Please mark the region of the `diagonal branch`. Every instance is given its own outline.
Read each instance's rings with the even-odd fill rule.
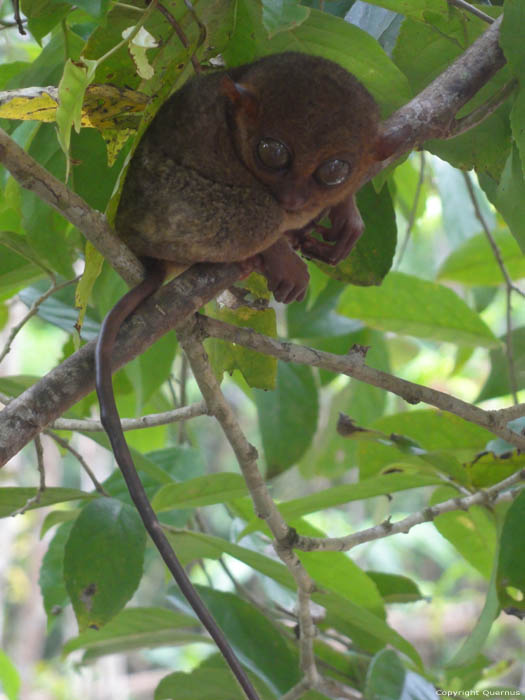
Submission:
[[[315,627],[311,613],[310,596],[314,589],[314,583],[293,550],[295,535],[284,520],[273,500],[257,465],[258,454],[256,449],[248,441],[231,407],[226,400],[210,364],[202,342],[202,336],[197,317],[179,327],[177,335],[190,364],[196,381],[208,407],[210,414],[215,416],[235,454],[252,499],[257,515],[265,520],[275,539],[274,549],[291,573],[298,587],[299,618],[301,666],[309,687],[316,687],[321,680],[316,665],[313,647],[315,635]]]
[[[78,228],[112,265],[127,282],[135,284],[142,278],[143,269],[141,264],[129,249],[119,239],[103,214],[91,208],[84,199],[72,191],[23,150],[4,130],[0,129],[0,161],[22,187],[32,191],[46,203],[61,214],[71,223]]]
[[[88,343],[7,405],[0,414],[0,468],[38,433],[94,388],[94,340]],[[232,285],[241,275],[240,265],[203,265],[195,266],[166,286],[140,307],[136,314],[124,324],[118,337],[113,361],[115,370],[143,352],[159,338],[194,313],[226,287]]]
[[[371,177],[397,156],[430,138],[446,134],[443,125],[451,125],[457,111],[505,62],[498,43],[500,21],[498,19],[444,74],[440,76],[417,97],[389,118],[384,124],[386,143],[390,137],[393,156],[367,175]],[[17,452],[43,428],[93,389],[93,344],[88,344],[7,406],[0,414],[0,466]],[[23,186],[33,191],[44,201],[61,213],[84,233],[128,282],[136,283],[143,273],[135,258],[116,237],[102,214],[90,208],[82,198],[71,192],[14,143],[5,132],[0,131],[0,160]],[[129,344],[124,349],[119,339],[116,367],[128,361],[148,347],[158,338],[240,277],[240,268],[235,265],[220,266],[196,266],[161,291],[156,298],[160,312],[150,316],[138,315],[129,325],[144,324],[142,333],[123,330],[122,340]],[[491,429],[491,415],[471,406],[473,414],[482,415]],[[519,436],[507,430],[514,445]],[[155,301],[150,301],[144,308],[155,308]],[[428,400],[418,395],[417,400]]]
[[[487,429],[521,450],[525,450],[525,437],[507,427],[508,417],[506,412],[501,414],[496,410],[485,410],[446,393],[399,378],[366,365],[364,355],[360,347],[352,348],[347,355],[338,355],[308,347],[281,341],[258,333],[250,329],[236,327],[215,319],[206,317],[202,322],[201,327],[210,336],[236,343],[286,362],[292,362],[322,368],[339,374],[343,374],[398,395],[410,404],[422,402],[453,414]],[[521,416],[525,415],[525,405],[521,404],[517,413]]]

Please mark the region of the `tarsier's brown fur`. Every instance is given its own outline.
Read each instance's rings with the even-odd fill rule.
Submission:
[[[249,65],[194,78],[164,104],[144,135],[130,163],[116,219],[117,233],[139,257],[164,261],[183,268],[198,262],[246,262],[247,268],[262,271],[276,300],[288,302],[304,298],[308,283],[307,266],[294,250],[335,265],[346,257],[364,228],[353,196],[372,160],[378,127],[378,112],[375,102],[360,83],[337,64],[304,54],[286,53],[264,58]],[[179,586],[220,649],[249,700],[258,700],[257,694],[228,643],[197,594],[164,535],[144,491],[122,433],[111,382],[111,351],[121,324],[140,302],[163,284],[164,272],[157,264],[143,282],[120,301],[104,320],[96,351],[97,388],[102,419],[128,487],[148,531]],[[318,227],[320,217],[328,215],[332,228]],[[310,236],[315,229],[323,240]]]
[[[378,115],[377,105],[363,86],[341,66],[320,58],[297,53],[277,54],[244,66],[194,78],[164,104],[146,132],[131,161],[115,223],[120,236],[136,254],[187,265],[197,262],[235,262],[261,254],[259,269],[269,278],[269,286],[279,300],[290,301],[304,295],[308,279],[306,268],[289,247],[292,243],[309,256],[335,263],[345,258],[363,228],[352,197],[370,160],[377,131]],[[292,155],[290,167],[278,171],[266,168],[257,158],[257,144],[265,137],[284,143]],[[350,174],[342,185],[322,186],[314,177],[317,167],[332,157],[349,162]],[[332,229],[323,229],[325,239],[335,244],[327,245],[308,237],[304,229],[324,211],[331,210]],[[287,294],[279,292],[285,285],[288,264],[292,287]]]

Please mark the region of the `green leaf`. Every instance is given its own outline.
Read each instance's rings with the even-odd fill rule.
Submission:
[[[218,559],[225,553],[244,563],[256,571],[271,578],[283,586],[295,591],[296,585],[292,576],[289,571],[282,563],[248,548],[233,543],[218,537],[184,530],[175,532],[170,530],[167,534],[178,557],[183,564],[189,563],[197,558]]]
[[[389,444],[372,441],[359,441],[357,453],[357,460],[362,478],[377,475],[386,469],[394,468],[406,470],[410,473],[414,471],[443,479],[442,474],[450,474],[458,483],[465,484],[470,483],[468,471],[457,465],[468,460],[472,461],[486,446],[493,436],[490,432],[458,417],[431,409],[398,413],[383,417],[371,423],[370,427],[388,435],[394,434],[412,440],[420,446],[421,450],[402,450],[402,443],[396,440]]]
[[[458,248],[451,253],[442,264],[437,275],[438,279],[455,281],[470,285],[501,285],[504,281],[500,266],[495,259],[493,251],[485,234],[479,234],[467,240]],[[512,279],[520,279],[525,277],[525,257],[513,237],[507,231],[495,231],[492,235],[501,255],[502,259],[509,274]]]
[[[447,664],[447,668],[464,668],[474,661],[483,647],[491,629],[492,624],[499,614],[500,610],[496,587],[496,570],[494,567],[484,606],[480,616],[471,632],[460,648],[453,657]]]
[[[56,122],[58,129],[58,140],[67,158],[66,181],[69,176],[69,153],[71,137],[71,128],[74,127],[77,133],[80,131],[81,125],[82,108],[86,89],[93,79],[97,65],[96,61],[84,59],[80,62],[74,62],[68,59],[64,67],[64,71],[58,86],[59,103],[56,112]]]
[[[510,606],[525,609],[525,560],[522,555],[523,543],[525,536],[525,492],[520,492],[508,510],[502,528],[496,583],[499,600],[503,607]]]
[[[70,602],[64,581],[64,549],[70,534],[72,523],[70,522],[62,525],[58,528],[52,539],[44,556],[40,570],[39,579],[39,584],[48,621],[48,627],[54,622],[56,614],[61,611],[66,604]]]
[[[238,65],[263,55],[292,50],[319,55],[337,62],[358,78],[377,99],[384,115],[389,114],[410,99],[411,93],[404,75],[394,64],[374,38],[357,27],[329,14],[315,10],[311,10],[310,16],[298,27],[288,32],[281,32],[269,40],[261,23],[261,5],[255,0],[239,0],[236,4],[236,21],[232,38],[223,54],[229,65]]]
[[[267,476],[270,477],[282,472],[299,460],[308,448],[311,442],[317,426],[318,414],[318,396],[311,368],[303,366],[279,363],[277,386],[275,392],[264,392],[260,390],[254,390],[254,397],[257,408],[267,469]]]
[[[91,297],[93,286],[101,270],[104,260],[102,254],[87,240],[85,251],[85,265],[82,277],[78,283],[75,292],[75,306],[80,310],[77,321],[79,332],[82,327],[87,307]]]
[[[408,577],[400,575],[374,571],[366,571],[367,576],[375,583],[385,603],[400,603],[413,602],[418,600],[422,600],[423,597],[416,583]]]
[[[310,12],[309,8],[300,5],[294,0],[262,0],[262,18],[263,24],[268,33],[268,37],[271,38],[280,32],[285,32],[301,25],[309,16]]]
[[[14,664],[4,651],[0,650],[0,686],[4,692],[7,700],[19,700],[19,696],[21,685],[21,680],[18,672]]]
[[[482,401],[492,398],[507,395],[511,393],[511,389],[509,379],[509,360],[507,355],[503,348],[499,348],[490,351],[490,373],[476,400],[476,403]],[[513,330],[511,334],[511,338],[513,353],[515,378],[518,390],[525,387],[525,327],[521,327]],[[508,338],[502,337],[502,343],[506,343]]]
[[[221,377],[223,372],[232,372],[236,369],[239,369],[247,383],[251,387],[262,389],[274,389],[277,375],[277,363],[276,359],[241,346],[216,339],[208,339],[206,343],[206,348],[210,355],[215,372]],[[239,327],[250,328],[269,337],[276,337],[276,318],[274,309],[255,310],[243,305],[235,310],[229,309],[225,306],[212,313],[214,317]],[[248,288],[254,285],[249,283],[253,275],[248,282]]]
[[[24,506],[29,499],[33,498],[36,494],[36,488],[32,487],[0,487],[0,517],[6,517],[11,515],[16,510]],[[58,503],[81,499],[90,499],[95,496],[86,492],[75,489],[52,487],[47,487],[45,491],[40,495],[40,499],[38,503],[34,503],[29,506],[29,510],[45,507]]]
[[[28,21],[27,26],[28,30],[39,43],[56,25],[60,23],[65,16],[71,11],[71,5],[66,2],[59,2],[51,0],[23,0],[21,4],[23,12]]]
[[[362,500],[405,490],[441,484],[443,480],[436,476],[429,475],[394,473],[376,476],[369,479],[365,479],[353,484],[343,484],[314,493],[304,497],[285,502],[279,505],[279,510],[286,520],[292,520],[307,514],[357,500]]]
[[[487,347],[497,347],[498,341],[484,322],[449,288],[399,272],[390,272],[380,288],[347,288],[341,296],[338,311],[347,316],[360,319],[377,329],[446,342]]]
[[[248,492],[243,478],[239,474],[229,473],[218,473],[195,478],[182,483],[170,484],[162,487],[155,496],[152,502],[153,508],[158,512],[179,508],[198,507],[218,503],[224,503],[239,498],[247,496]]]
[[[298,665],[298,655],[296,649],[286,642],[278,627],[271,622],[251,604],[230,593],[226,593],[201,586],[197,586],[199,594],[228,639],[242,663],[259,675],[279,697],[300,680],[301,675]]]
[[[511,117],[511,124],[513,136],[518,148],[521,157],[522,167],[525,162],[525,129],[522,127],[525,122],[525,89],[520,85],[512,106]]]
[[[0,283],[2,287],[12,284],[26,282],[33,279],[33,277],[40,276],[44,273],[50,274],[51,270],[42,263],[38,256],[28,243],[26,236],[10,231],[0,231],[0,244],[4,245],[0,259]]]
[[[140,355],[139,359],[140,375],[140,393],[137,397],[138,410],[141,412],[144,405],[155,393],[169,376],[177,350],[177,341],[174,334],[167,334],[154,343],[147,351]],[[133,382],[135,389],[137,388],[137,383]]]
[[[83,657],[84,662],[109,654],[127,652],[133,649],[150,648],[162,646],[172,646],[189,643],[196,641],[206,643],[207,639],[203,635],[189,632],[186,629],[195,627],[195,621],[193,617],[166,608],[154,607],[127,608],[119,613],[100,630],[88,629],[66,643],[63,648],[63,654],[69,654],[80,649],[84,649],[85,653]]]
[[[414,92],[418,93],[443,71],[485,30],[487,25],[481,20],[470,15],[467,21],[462,13],[452,8],[448,15],[433,11],[425,13],[425,23],[414,17],[409,17],[402,23],[394,53],[394,61],[407,77]],[[510,148],[510,129],[507,115],[509,107],[505,105],[476,128],[450,140],[433,140],[426,143],[424,147],[464,171],[475,167],[480,172],[488,173],[495,178],[499,177]],[[468,105],[464,112],[469,111],[484,102],[510,79],[508,70],[499,71]]]
[[[368,700],[400,700],[405,680],[406,671],[395,652],[391,650],[383,650],[376,655],[370,664],[367,675],[365,690],[365,698]]]
[[[110,0],[68,0],[69,4],[80,7],[93,16],[98,18],[102,18],[106,13],[110,4]]]
[[[121,610],[134,593],[141,578],[146,538],[142,521],[134,508],[114,499],[100,498],[83,509],[73,526],[65,548],[64,565],[64,577],[81,632],[90,627],[96,628],[103,625]]]
[[[115,163],[110,166],[107,161],[106,144],[102,136],[96,128],[82,128],[80,133],[72,132],[71,137],[72,178],[74,186],[74,190],[94,208],[104,213],[109,202],[129,148],[122,149]]]
[[[366,700],[435,700],[437,690],[427,680],[415,673],[405,669],[395,652],[387,649],[380,652],[373,659],[368,670],[364,696]]]
[[[39,305],[37,315],[47,322],[70,333],[75,333],[75,325],[78,319],[78,311],[75,307],[74,300],[75,295],[73,287],[61,290],[47,299]],[[29,307],[44,293],[48,287],[44,282],[40,282],[23,290],[19,295],[20,299]],[[95,338],[100,330],[100,324],[89,315],[83,319],[82,337],[87,340]]]
[[[67,279],[74,276],[72,265],[74,239],[67,235],[69,225],[64,218],[41,200],[32,191],[21,189],[22,218],[30,246],[41,258],[45,264]],[[40,124],[31,143],[28,152],[50,172],[63,181],[65,172],[64,157],[54,135],[54,125],[48,124]]]
[[[517,148],[513,147],[504,167],[499,184],[492,178],[487,175],[480,174],[479,181],[489,199],[502,215],[521,249],[525,253],[525,184],[521,160]]]
[[[525,50],[523,40],[523,35],[521,30],[525,21],[525,9],[521,0],[506,0],[504,16],[501,27],[500,34],[500,45],[503,50],[509,65],[515,76],[522,80],[525,69]]]
[[[65,45],[66,37],[65,32],[58,32],[53,34],[50,40],[32,63],[28,64],[27,70],[17,74],[16,79],[16,87],[27,87],[53,85],[57,85],[63,72],[64,58],[66,54],[73,60],[77,59],[84,47],[84,41],[74,32],[67,32],[67,50]]]
[[[421,171],[422,168],[421,161],[422,154],[419,154],[419,161],[412,157],[397,166],[392,175],[395,184],[394,195],[396,204],[401,208],[404,218],[408,221],[412,215],[416,223],[425,213],[426,202],[429,195],[429,189],[428,184],[424,181],[420,183]],[[416,210],[412,214],[414,205],[416,205]]]
[[[469,478],[471,485],[475,488],[485,488],[493,485],[506,478],[525,466],[525,455],[521,454],[514,446],[502,440],[498,439],[489,442],[486,447],[487,449],[487,454],[482,452],[472,463],[466,465]]]
[[[497,535],[493,517],[487,509],[481,506],[474,506],[465,511],[461,510],[444,513],[436,517],[433,522],[440,534],[448,540],[462,556],[486,578],[489,579],[492,571],[497,539]],[[459,491],[450,487],[441,487],[432,494],[431,506],[446,500],[459,497]]]
[[[448,14],[448,7],[445,0],[369,0],[370,4],[377,5],[406,16],[412,16],[423,20],[429,13],[439,13],[445,16]]]
[[[376,651],[384,645],[390,644],[405,654],[421,669],[422,662],[417,652],[411,644],[394,630],[380,617],[360,606],[355,605],[352,601],[333,592],[326,593],[314,593],[312,599],[317,603],[325,607],[329,615],[330,622],[336,629],[343,629],[348,624],[350,634],[358,633],[361,637],[360,642],[365,650]],[[374,644],[364,644],[365,639],[376,640]]]
[[[383,187],[378,194],[371,184],[367,184],[357,195],[357,204],[365,224],[365,232],[358,242],[356,246],[347,258],[335,267],[316,261],[317,266],[328,276],[346,283],[366,286],[380,284],[387,273],[391,268],[397,240],[397,229],[394,209],[388,187]]]
[[[171,700],[175,698],[179,700],[223,700],[244,700],[245,696],[240,687],[234,683],[231,671],[225,668],[206,668],[200,667],[195,669],[190,673],[175,672],[168,675],[161,680],[155,691],[154,700]],[[262,700],[274,700],[275,696],[266,689],[262,690],[262,683],[249,674]]]
[[[300,552],[299,557],[306,570],[319,587],[333,592],[349,600],[354,604],[372,612],[379,618],[384,619],[385,615],[384,605],[375,583],[367,575],[345,552]]]
[[[394,433],[408,436],[418,443],[425,449],[429,451],[441,450],[453,454],[459,455],[457,459],[462,459],[464,454],[471,455],[482,450],[488,441],[493,438],[493,433],[483,428],[454,415],[433,409],[419,409],[411,411],[405,411],[382,417],[373,423],[371,427],[389,434]]]

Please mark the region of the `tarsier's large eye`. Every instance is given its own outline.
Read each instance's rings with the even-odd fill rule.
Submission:
[[[281,170],[289,166],[291,162],[291,153],[285,144],[274,139],[268,138],[264,138],[257,144],[257,155],[264,166],[276,170]]]
[[[346,161],[338,159],[333,159],[327,161],[319,166],[315,172],[315,176],[319,183],[326,186],[334,186],[339,185],[346,181],[351,171],[350,164]]]

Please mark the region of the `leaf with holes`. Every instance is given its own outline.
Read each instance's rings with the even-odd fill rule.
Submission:
[[[141,579],[146,537],[142,523],[134,508],[115,499],[101,498],[85,506],[74,524],[65,547],[64,560],[64,577],[67,591],[71,599],[80,630],[102,626],[121,610],[134,593]]]

